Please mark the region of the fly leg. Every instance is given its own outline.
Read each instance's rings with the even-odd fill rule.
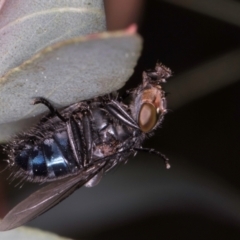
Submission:
[[[83,135],[85,143],[86,154],[86,158],[84,162],[84,166],[88,165],[88,164],[92,163],[93,146],[92,131],[92,120],[91,111],[88,109],[86,109],[82,111],[82,127]]]
[[[36,98],[34,98],[33,101],[33,105],[40,104],[42,104],[46,106],[50,111],[53,116],[57,116],[58,118],[64,122],[68,121],[58,112],[58,111],[47,99],[40,97]]]
[[[169,164],[169,160],[165,155],[160,152],[155,150],[156,149],[146,148],[134,148],[134,150],[139,151],[141,151],[155,154],[156,155],[161,157],[164,161],[166,169],[170,169],[171,165]]]
[[[122,122],[133,128],[138,129],[139,129],[139,127],[131,116],[123,109],[119,103],[113,100],[109,100],[111,101],[105,103],[105,107],[108,112],[110,113],[116,118]]]
[[[75,159],[76,162],[80,169],[84,167],[84,161],[85,157],[84,150],[84,145],[83,136],[77,120],[75,120],[73,116],[70,116],[70,117],[66,124],[67,128],[67,132],[69,139],[70,145],[74,155]]]
[[[82,168],[86,166],[90,163],[92,163],[93,142],[92,135],[92,122],[91,111],[89,110],[87,105],[82,105],[81,110],[77,112],[73,112],[69,119],[69,121],[67,121],[67,130],[70,142],[71,147],[74,153],[76,159],[79,164],[80,167]]]

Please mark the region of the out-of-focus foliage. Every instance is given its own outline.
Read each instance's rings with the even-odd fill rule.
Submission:
[[[95,34],[105,28],[105,19],[102,1],[90,1],[52,1],[48,2],[36,1],[27,1],[22,4],[18,1],[12,1],[6,2],[1,9],[0,26],[0,53],[3,61],[0,80],[0,141],[6,141],[14,134],[29,127],[38,117],[34,121],[32,118],[47,110],[42,106],[30,106],[32,99],[39,96],[47,98],[59,107],[63,107],[75,102],[112,92],[122,87],[132,74],[141,50],[141,39],[135,32],[134,27],[124,31]],[[48,46],[34,55],[32,54],[45,46]],[[87,36],[82,36],[89,33],[93,33]],[[81,35],[82,37],[69,38]],[[52,42],[58,42],[49,46]],[[2,23],[1,18],[5,20]]]

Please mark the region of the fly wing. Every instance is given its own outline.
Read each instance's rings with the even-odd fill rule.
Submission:
[[[76,190],[82,186],[97,174],[104,166],[104,165],[99,166],[98,164],[77,175],[73,177],[69,177],[68,179],[62,179],[56,182],[51,183],[35,192],[12,209],[3,219],[0,223],[0,231],[4,231],[12,229],[18,227],[31,220],[42,214],[50,209],[59,203],[71,194]]]

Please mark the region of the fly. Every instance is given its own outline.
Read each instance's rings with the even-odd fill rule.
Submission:
[[[167,169],[170,168],[168,160],[163,154],[153,149],[142,148],[142,144],[145,138],[149,136],[160,126],[165,114],[167,113],[165,93],[162,89],[161,85],[165,80],[171,76],[171,70],[158,62],[154,70],[143,72],[143,78],[142,83],[136,88],[129,91],[130,103],[127,105],[113,94],[94,98],[89,100],[76,103],[60,111],[54,108],[49,101],[43,98],[34,98],[34,104],[43,104],[50,110],[50,114],[42,118],[38,124],[27,132],[21,134],[10,142],[6,147],[9,158],[9,164],[13,169],[14,178],[21,177],[23,180],[35,182],[51,182],[46,186],[35,192],[12,209],[4,218],[0,224],[0,230],[3,231],[15,228],[33,219],[47,211],[66,198],[76,190],[84,185],[87,187],[92,187],[98,184],[104,174],[120,163],[126,163],[129,157],[140,151],[144,151],[149,153],[153,153],[163,158]]]

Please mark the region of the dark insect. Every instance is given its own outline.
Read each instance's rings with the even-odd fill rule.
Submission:
[[[141,146],[144,139],[152,134],[160,125],[166,112],[166,103],[165,94],[160,85],[167,78],[171,76],[171,70],[161,64],[158,63],[153,71],[149,71],[143,72],[143,79],[142,84],[128,92],[131,104],[127,105],[112,94],[77,103],[70,106],[59,112],[44,98],[35,98],[34,104],[43,104],[50,109],[50,114],[46,117],[42,118],[38,124],[27,132],[23,133],[11,141],[6,147],[9,157],[9,166],[13,168],[14,177],[21,177],[25,180],[36,182],[47,182],[54,181],[31,195],[12,209],[5,217],[0,224],[0,231],[13,229],[29,221],[42,214],[60,202],[82,186],[92,187],[99,183],[104,173],[107,172],[120,163],[126,163],[129,157],[136,154],[139,150],[156,154],[164,159],[166,168],[170,168],[167,158],[162,154],[154,149],[142,148]]]

